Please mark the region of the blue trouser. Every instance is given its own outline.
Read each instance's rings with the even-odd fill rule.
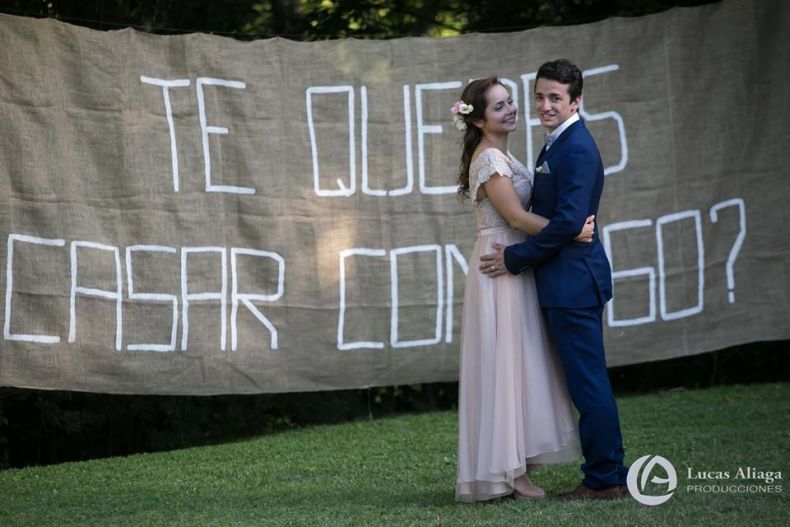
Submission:
[[[624,454],[617,408],[610,384],[604,355],[602,317],[603,306],[581,309],[543,308],[547,325],[556,347],[563,367],[570,396],[580,415],[579,422],[580,441],[585,461],[581,468],[585,476],[583,482],[589,488],[599,490],[626,483],[627,470],[623,464]]]

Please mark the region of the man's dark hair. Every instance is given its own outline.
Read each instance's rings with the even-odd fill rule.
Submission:
[[[558,59],[543,64],[538,70],[536,80],[542,78],[555,81],[564,84],[568,84],[568,91],[571,102],[582,96],[583,80],[581,70],[574,64],[566,59]]]

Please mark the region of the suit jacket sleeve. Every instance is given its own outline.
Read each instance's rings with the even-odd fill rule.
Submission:
[[[505,263],[508,270],[515,275],[531,267],[536,267],[573,240],[580,232],[590,212],[592,198],[600,164],[600,157],[597,151],[583,144],[578,143],[564,147],[568,150],[562,154],[552,168],[552,173],[556,179],[556,207],[548,225],[535,236],[530,236],[524,242],[507,247],[505,251]]]

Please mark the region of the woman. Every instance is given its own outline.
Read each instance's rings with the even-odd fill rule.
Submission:
[[[480,255],[492,252],[493,243],[511,245],[523,241],[527,234],[536,234],[549,222],[546,218],[527,212],[532,188],[532,175],[507,150],[508,135],[515,130],[517,110],[507,90],[495,77],[470,82],[452,109],[453,119],[464,134],[458,193],[472,198],[478,229],[478,237],[471,257],[465,291],[462,329],[459,395],[459,430],[456,499],[460,501],[486,500],[509,495],[522,499],[542,497],[546,493],[530,481],[529,471],[549,463],[566,462],[580,457],[577,426],[560,364],[551,347],[542,319],[532,271],[490,279],[478,271]],[[591,216],[577,240],[590,242],[592,235]]]

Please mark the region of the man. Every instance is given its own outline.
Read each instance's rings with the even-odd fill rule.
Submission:
[[[504,274],[505,267],[512,275],[534,268],[540,305],[563,366],[570,395],[579,413],[579,431],[585,463],[581,466],[585,478],[575,490],[560,495],[560,499],[611,499],[627,495],[623,448],[617,409],[608,377],[603,344],[602,319],[603,306],[611,297],[611,271],[608,259],[599,241],[596,226],[593,243],[574,242],[588,215],[597,214],[604,181],[603,166],[598,148],[578,114],[583,83],[580,69],[567,60],[562,59],[542,64],[537,74],[534,92],[535,109],[541,123],[548,130],[547,141],[537,160],[532,199],[532,211],[551,220],[538,235],[529,237],[522,243],[506,247],[497,246],[495,253],[481,257],[481,271],[492,277]]]

